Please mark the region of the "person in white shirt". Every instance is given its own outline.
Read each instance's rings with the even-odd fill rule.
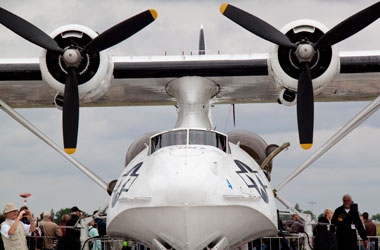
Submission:
[[[18,208],[12,203],[10,203],[5,206],[4,213],[6,217],[4,222],[1,225],[1,234],[4,244],[5,250],[17,249],[28,250],[26,239],[26,235],[30,235],[36,228],[36,226],[32,214],[29,210],[23,210],[18,213]],[[26,225],[20,221],[25,215],[30,222],[30,225]]]

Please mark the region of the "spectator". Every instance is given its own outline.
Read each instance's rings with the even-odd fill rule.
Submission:
[[[4,212],[5,216],[5,221],[1,225],[1,232],[2,238],[4,245],[5,250],[14,249],[27,250],[28,248],[27,246],[26,235],[30,235],[36,228],[34,220],[32,214],[29,210],[22,210],[19,214],[17,207],[12,203],[10,203],[5,206]],[[25,214],[30,223],[29,225],[22,223],[21,219]]]
[[[58,225],[51,220],[51,214],[49,211],[45,211],[43,214],[42,220],[40,224],[40,228],[42,233],[43,233],[44,238],[43,245],[43,250],[53,250],[54,248],[54,241],[57,236],[58,238],[62,236],[62,232]]]
[[[4,250],[4,245],[1,235],[0,236],[0,250]],[[0,214],[0,226],[5,220],[5,216],[4,214]]]
[[[63,214],[61,218],[60,227],[62,232],[62,236],[64,236],[66,233],[66,222],[70,219],[70,215],[68,214],[64,214],[64,216]]]
[[[356,230],[357,230],[363,241],[365,247],[367,248],[367,237],[366,232],[362,223],[360,219],[359,214],[357,208],[357,204],[354,204],[350,195],[347,194],[343,196],[343,205],[337,208],[334,213],[332,220],[332,224],[336,225],[336,236],[339,250],[354,250],[358,249],[357,239],[357,235]]]
[[[35,236],[33,231],[30,235],[26,235],[27,245],[29,250],[34,250],[36,247]],[[21,219],[20,221],[25,224],[27,225],[31,224],[25,214]],[[19,209],[19,213],[20,212],[24,210],[28,210],[28,207],[25,205]]]
[[[286,224],[286,229],[288,233],[294,234],[298,234],[304,232],[304,225],[300,218],[297,214],[293,214],[292,216],[292,220],[287,221]],[[294,235],[289,239],[290,249],[298,249],[303,245],[303,241],[302,238],[299,238],[298,235]]]
[[[77,207],[75,206],[71,208],[70,213],[70,218],[66,223],[66,233],[58,242],[57,246],[57,250],[68,250],[66,249],[75,250],[80,250],[81,248],[80,235],[80,231],[77,227],[76,229],[78,223],[80,223],[80,218],[82,215],[82,211]]]
[[[375,247],[377,240],[376,238],[377,234],[376,229],[376,225],[369,219],[369,215],[368,212],[364,212],[363,215],[363,219],[364,225],[367,235],[367,237],[370,236],[369,239],[369,248],[370,250],[374,250],[376,249]]]
[[[89,224],[89,226],[88,233],[90,238],[94,237],[98,237],[99,235],[99,233],[96,227],[94,227],[95,223],[93,219]],[[101,250],[101,241],[99,240],[93,240],[95,241],[90,241],[92,242],[90,250]]]
[[[100,218],[95,218],[94,220],[96,228],[97,227],[99,235],[101,238],[106,236],[107,235],[106,230],[106,222],[104,221]],[[102,249],[105,250],[111,248],[108,245],[108,241],[102,241]],[[94,215],[99,211],[97,210],[93,212],[93,216]],[[99,216],[103,216],[103,214],[101,213],[99,213]]]
[[[315,250],[336,250],[338,249],[337,242],[335,234],[335,226],[331,224],[331,222],[333,215],[333,211],[330,209],[325,209],[323,215],[318,220],[318,224],[316,228],[315,245]]]
[[[304,225],[302,221],[301,221],[299,216],[297,214],[293,214],[292,217],[293,221],[290,226],[289,231],[291,233],[297,233],[304,232]]]
[[[105,222],[100,218],[95,218],[94,220],[100,236],[105,236],[107,234],[106,231],[106,222]],[[93,216],[94,215],[99,211],[97,210],[93,212]],[[100,212],[99,216],[103,216],[102,212],[101,214]]]

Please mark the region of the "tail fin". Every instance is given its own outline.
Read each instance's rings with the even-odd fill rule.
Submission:
[[[201,55],[205,55],[205,43],[204,34],[203,25],[201,25],[199,39],[199,49],[198,54]]]

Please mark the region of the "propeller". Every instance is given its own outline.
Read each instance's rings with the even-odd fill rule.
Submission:
[[[62,121],[63,129],[63,136],[64,146],[66,153],[71,154],[75,152],[77,143],[78,128],[79,122],[79,94],[77,76],[78,75],[77,68],[87,53],[96,53],[115,45],[130,37],[154,21],[157,17],[157,12],[152,9],[142,12],[108,29],[92,40],[82,49],[78,49],[77,47],[61,48],[55,40],[35,26],[27,21],[0,7],[0,23],[25,39],[44,49],[57,52],[62,55],[63,60],[66,64],[68,73],[65,84]]]
[[[252,33],[266,40],[289,49],[295,50],[295,54],[301,65],[301,68],[298,80],[297,95],[297,118],[300,144],[303,149],[309,149],[312,145],[313,141],[314,111],[313,89],[312,80],[310,72],[310,64],[316,53],[320,48],[331,46],[355,34],[376,20],[380,17],[380,2],[378,2],[348,18],[337,25],[322,36],[317,42],[313,43],[305,40],[298,43],[294,43],[284,34],[269,24],[259,18],[240,9],[232,5],[226,3],[221,5],[220,12],[225,16]]]

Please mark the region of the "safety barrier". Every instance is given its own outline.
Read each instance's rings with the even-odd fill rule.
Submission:
[[[297,234],[287,235],[284,238],[280,237],[266,237],[250,242],[239,247],[233,250],[284,250],[283,244],[284,240],[286,241],[291,250],[300,250],[313,249],[313,244],[314,240],[312,239],[309,241],[305,234],[301,233]],[[123,246],[123,240],[113,239],[106,237],[101,238],[90,238],[84,243],[89,245],[88,246],[96,241],[100,241],[100,243],[102,250],[121,250]],[[44,249],[44,239],[54,239],[54,250],[56,247],[57,239],[53,237],[39,236],[31,236],[27,238],[29,250],[40,249]],[[369,246],[368,250],[379,250],[379,237],[368,237]],[[131,250],[151,250],[143,245],[135,244],[131,246]],[[366,250],[361,239],[358,239],[358,250]],[[305,243],[308,245],[305,247]]]

